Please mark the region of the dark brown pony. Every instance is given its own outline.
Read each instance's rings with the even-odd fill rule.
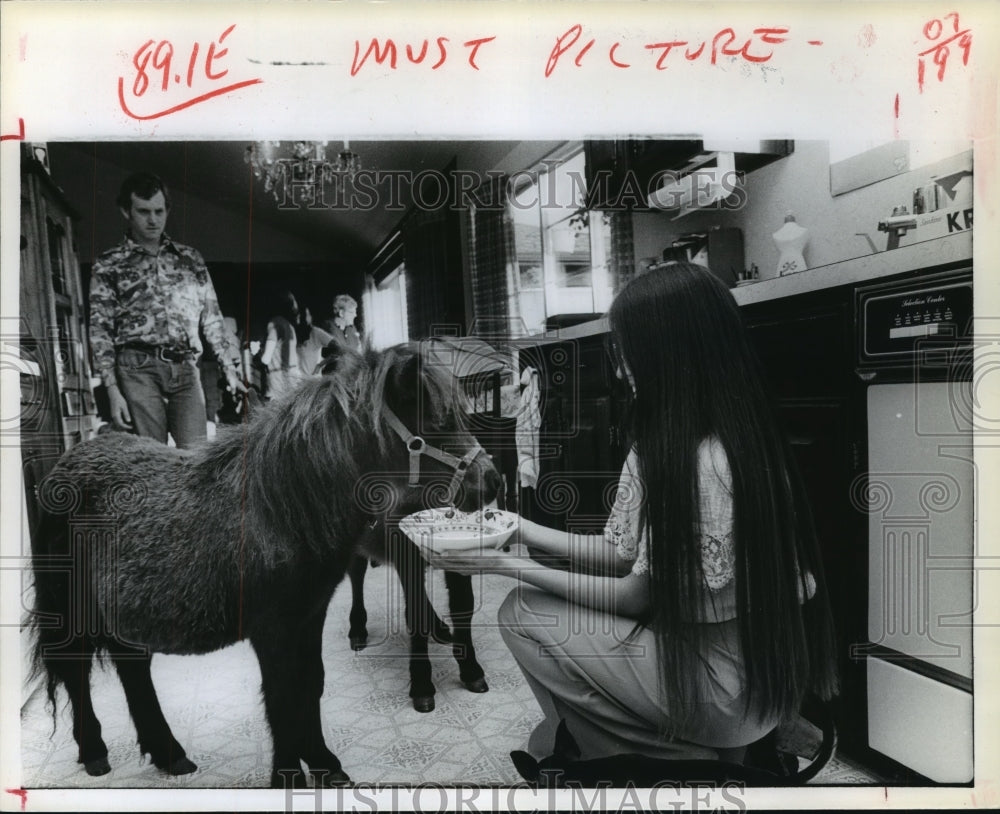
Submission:
[[[33,542],[37,668],[46,674],[48,694],[53,706],[60,683],[68,691],[80,761],[92,776],[110,771],[106,748],[91,700],[89,677],[93,656],[105,654],[116,666],[137,732],[140,751],[166,773],[183,774],[196,770],[162,715],[150,675],[151,653],[193,654],[209,652],[248,638],[260,662],[264,704],[273,739],[272,786],[305,783],[303,762],[318,784],[342,784],[350,780],[323,740],[320,711],[324,677],[321,655],[322,626],[331,595],[359,551],[381,553],[385,525],[412,511],[450,502],[469,511],[493,499],[500,479],[468,430],[453,399],[455,384],[446,370],[424,363],[416,346],[398,346],[385,351],[351,355],[332,375],[308,381],[284,400],[258,410],[245,425],[226,428],[196,450],[182,451],[145,439],[115,433],[75,447],[63,457],[38,490],[43,518]],[[426,440],[421,450],[400,436],[399,427]],[[435,455],[443,446],[456,453]]]

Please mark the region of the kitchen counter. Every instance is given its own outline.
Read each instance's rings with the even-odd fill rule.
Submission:
[[[972,260],[972,231],[967,230],[949,235],[894,249],[811,269],[777,278],[760,281],[733,289],[734,297],[741,306],[844,285],[863,283],[894,275],[947,264]]]
[[[951,235],[861,257],[815,268],[782,277],[764,280],[731,289],[734,297],[741,306],[783,298],[834,287],[868,282],[891,276],[952,263],[972,262],[972,230],[966,230]],[[586,337],[606,333],[608,329],[607,318],[602,318],[526,339],[538,344]]]

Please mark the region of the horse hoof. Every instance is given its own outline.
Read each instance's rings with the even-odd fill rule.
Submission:
[[[349,641],[351,649],[356,652],[365,649],[367,645],[367,636],[349,637]]]
[[[106,755],[99,758],[85,762],[84,767],[88,775],[93,776],[101,776],[110,772],[111,768]]]
[[[192,773],[197,770],[197,765],[185,756],[178,759],[168,764],[167,771],[170,775],[175,776],[183,775]]]
[[[433,696],[417,696],[412,699],[414,709],[419,712],[424,713],[429,713],[435,709],[435,701]]]
[[[481,678],[474,679],[470,681],[463,681],[463,686],[469,691],[475,693],[483,693],[488,692],[489,688],[487,683],[484,678],[480,677]]]

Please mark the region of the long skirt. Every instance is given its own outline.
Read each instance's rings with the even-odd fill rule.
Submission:
[[[765,736],[779,721],[761,720],[746,714],[737,620],[707,626],[707,646],[700,659],[695,683],[697,695],[684,716],[678,715],[679,705],[662,700],[659,689],[655,633],[632,620],[592,610],[531,587],[520,585],[507,596],[498,613],[500,631],[535,695],[545,718],[532,734],[527,749],[537,760],[552,753],[557,722],[563,718],[586,759],[633,752],[666,759],[732,759],[732,752]]]

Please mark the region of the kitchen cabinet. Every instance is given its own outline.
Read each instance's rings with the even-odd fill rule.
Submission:
[[[647,209],[649,194],[657,188],[659,175],[667,171],[683,176],[695,169],[715,166],[720,152],[731,153],[736,172],[747,173],[789,154],[793,149],[792,141],[764,141],[733,144],[714,143],[703,140],[665,139],[636,139],[585,141],[585,153],[588,209]]]
[[[867,554],[863,529],[865,520],[851,501],[851,485],[861,466],[856,440],[860,430],[855,408],[857,387],[853,375],[853,338],[850,290],[840,288],[758,304],[743,308],[749,336],[773,396],[779,421],[788,440],[808,498],[819,543],[836,629],[841,694],[835,706],[842,751],[859,753],[867,749],[864,663],[852,656],[852,647],[864,639]]]
[[[629,139],[621,140],[584,142],[588,209],[645,208],[651,181],[657,172],[681,166],[701,151],[701,140],[670,140]]]

